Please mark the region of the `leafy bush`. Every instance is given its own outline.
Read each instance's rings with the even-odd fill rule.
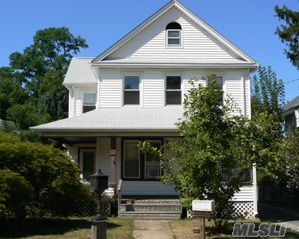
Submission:
[[[72,214],[76,208],[76,199],[84,196],[85,191],[80,181],[79,171],[78,167],[64,152],[49,145],[43,145],[39,143],[23,142],[15,135],[3,132],[0,131],[0,168],[11,170],[24,178],[31,186],[33,190],[31,194],[32,198],[32,202],[30,206],[32,216],[41,216],[47,214],[66,216]]]
[[[15,217],[22,218],[26,216],[26,210],[31,201],[33,189],[28,181],[24,177],[17,173],[13,172],[10,170],[0,170],[0,218],[4,218]]]

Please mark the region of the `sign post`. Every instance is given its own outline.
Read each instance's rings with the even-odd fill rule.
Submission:
[[[201,223],[200,228],[200,237],[201,239],[205,239],[205,219],[211,217],[212,213],[215,209],[215,201],[213,200],[193,200],[192,203],[192,216],[200,218]]]

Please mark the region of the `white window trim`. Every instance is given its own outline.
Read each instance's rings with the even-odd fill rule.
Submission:
[[[139,141],[137,140],[124,140],[123,143],[123,163],[122,161],[123,165],[122,164],[123,168],[123,178],[126,179],[140,179],[141,174],[140,173],[140,165],[141,157],[140,150],[138,150],[138,177],[127,177],[125,174],[125,160],[126,160],[125,156],[126,148],[126,142],[136,142],[138,144]]]
[[[183,77],[181,73],[178,74],[174,73],[166,73],[164,79],[164,105],[168,107],[173,107],[182,106],[184,101],[183,89],[184,89],[183,81]],[[167,99],[166,101],[167,96],[166,92],[168,91],[180,91],[181,93],[181,103],[179,104],[167,104]],[[167,87],[167,77],[172,77],[170,76],[179,77],[180,77],[181,85],[180,83],[181,88],[179,90],[177,89],[172,89],[168,90]]]
[[[95,96],[95,103],[94,105],[96,110],[97,106],[97,100],[98,96],[97,98],[97,93],[93,91],[88,91],[86,90],[82,92],[81,101],[82,99],[82,113],[83,115],[83,110],[84,106],[94,106],[92,105],[85,105],[84,98],[85,95],[90,94],[94,94]]]
[[[141,107],[142,105],[142,78],[140,72],[139,74],[131,73],[124,73],[122,79],[122,106],[125,107]],[[131,76],[138,77],[139,79],[139,90],[138,88],[139,94],[139,104],[125,104],[125,91],[138,91],[135,89],[125,89],[125,78]]]
[[[167,29],[165,33],[165,47],[168,48],[172,49],[173,48],[183,48],[183,31],[180,29]],[[169,31],[178,31],[179,33],[179,37],[169,37],[172,39],[178,39],[180,40],[180,44],[168,44],[168,38],[169,40],[168,34],[169,36]]]

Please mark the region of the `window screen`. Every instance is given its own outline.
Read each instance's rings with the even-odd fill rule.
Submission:
[[[139,105],[140,100],[139,83],[139,76],[127,76],[125,77],[124,88],[124,104],[127,105]]]
[[[166,79],[166,105],[177,105],[181,104],[182,99],[181,98],[181,77],[179,76],[167,76]]]

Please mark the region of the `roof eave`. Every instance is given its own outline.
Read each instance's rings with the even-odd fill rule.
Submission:
[[[101,62],[94,65],[103,68],[118,68],[135,67],[139,68],[143,67],[156,68],[216,68],[221,69],[221,68],[225,69],[234,68],[239,69],[243,68],[250,69],[256,69],[259,65],[256,63],[184,63],[148,63],[144,62],[132,63],[115,63]]]

